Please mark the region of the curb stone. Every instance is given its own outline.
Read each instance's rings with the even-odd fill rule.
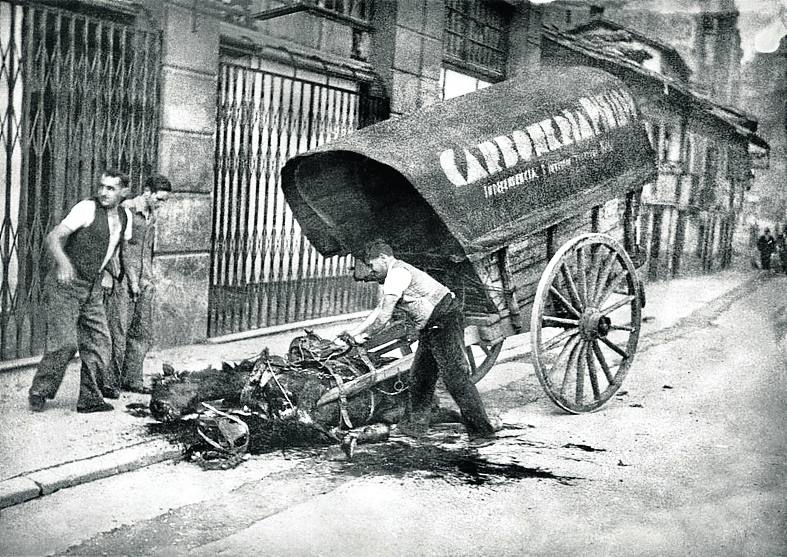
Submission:
[[[181,449],[164,440],[154,440],[145,443],[124,448],[94,457],[62,464],[6,480],[0,482],[0,508],[5,508],[53,493],[58,490],[141,468],[176,458],[182,454]]]
[[[41,487],[34,481],[26,477],[18,477],[0,482],[0,509],[12,506],[35,498],[41,496]]]

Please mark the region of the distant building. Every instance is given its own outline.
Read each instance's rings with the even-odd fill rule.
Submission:
[[[707,95],[723,104],[736,105],[738,97],[740,63],[742,56],[739,31],[737,26],[739,14],[734,0],[593,0],[589,2],[559,0],[547,6],[544,18],[545,23],[555,25],[561,30],[573,28],[583,24],[595,17],[603,17],[625,27],[630,30],[655,39],[677,51],[691,70],[691,85],[694,90]],[[561,25],[561,20],[572,22]]]
[[[770,200],[767,204],[758,204],[758,211],[756,217],[776,222],[787,222],[787,36],[781,40],[779,49],[772,53],[757,53],[751,61],[743,66],[740,97],[741,106],[745,106],[748,111],[756,115],[760,123],[758,133],[768,138],[770,149],[769,157],[764,153],[754,153],[759,156],[755,160],[755,175],[752,191],[762,198]]]
[[[639,101],[659,163],[659,179],[643,191],[639,238],[648,260],[648,275],[654,278],[674,276],[686,268],[696,266],[706,271],[728,266],[731,262],[733,232],[751,176],[749,146],[751,142],[768,147],[755,133],[757,122],[734,109],[719,104],[691,90],[689,68],[674,48],[603,18],[596,18],[568,31],[545,27],[542,45],[542,64],[559,65],[588,65],[598,67],[618,76],[628,84]]]

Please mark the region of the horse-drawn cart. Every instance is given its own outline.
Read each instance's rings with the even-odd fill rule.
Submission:
[[[539,380],[552,400],[565,411],[577,413],[598,409],[619,389],[635,354],[640,327],[640,311],[644,298],[632,258],[637,256],[635,233],[641,189],[656,178],[655,158],[633,97],[619,80],[603,72],[585,68],[561,68],[509,81],[370,127],[290,159],[282,170],[283,192],[308,240],[325,256],[360,253],[367,240],[386,239],[398,257],[426,271],[451,288],[463,302],[466,321],[466,345],[475,382],[491,369],[507,336],[531,330],[532,358]],[[414,331],[398,328],[380,334],[370,346],[381,353],[401,349],[400,359],[358,379],[343,389],[364,389],[409,367]],[[322,403],[340,396],[334,391],[323,397]]]

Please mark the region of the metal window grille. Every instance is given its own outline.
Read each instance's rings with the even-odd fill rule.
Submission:
[[[466,70],[472,70],[481,75],[496,80],[504,80],[508,48],[508,24],[510,9],[503,5],[489,1],[473,0],[445,0],[445,19],[444,34],[445,56],[446,61]]]
[[[46,323],[40,311],[41,283],[48,266],[43,248],[45,236],[79,200],[90,196],[101,170],[112,166],[129,173],[137,188],[145,175],[155,168],[158,141],[158,89],[161,43],[160,34],[37,4],[0,0],[0,130],[4,151],[0,158],[0,174],[3,178],[1,195],[0,256],[3,277],[0,286],[0,358],[6,360],[35,355],[42,351]]]
[[[388,116],[387,100],[364,93],[361,87],[345,88],[287,76],[257,68],[226,62],[221,64],[219,80],[211,276],[209,295],[208,335],[213,336],[367,309],[373,304],[376,291],[371,285],[355,284],[351,276],[352,257],[322,258],[303,235],[283,197],[280,185],[280,169],[289,157]]]

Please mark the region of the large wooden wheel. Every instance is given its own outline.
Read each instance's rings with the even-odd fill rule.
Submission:
[[[597,410],[619,389],[633,360],[641,325],[641,287],[631,260],[623,248],[611,238],[600,234],[583,234],[565,243],[552,258],[543,273],[537,289],[531,316],[531,338],[533,362],[539,381],[552,401],[565,411],[579,413]]]

